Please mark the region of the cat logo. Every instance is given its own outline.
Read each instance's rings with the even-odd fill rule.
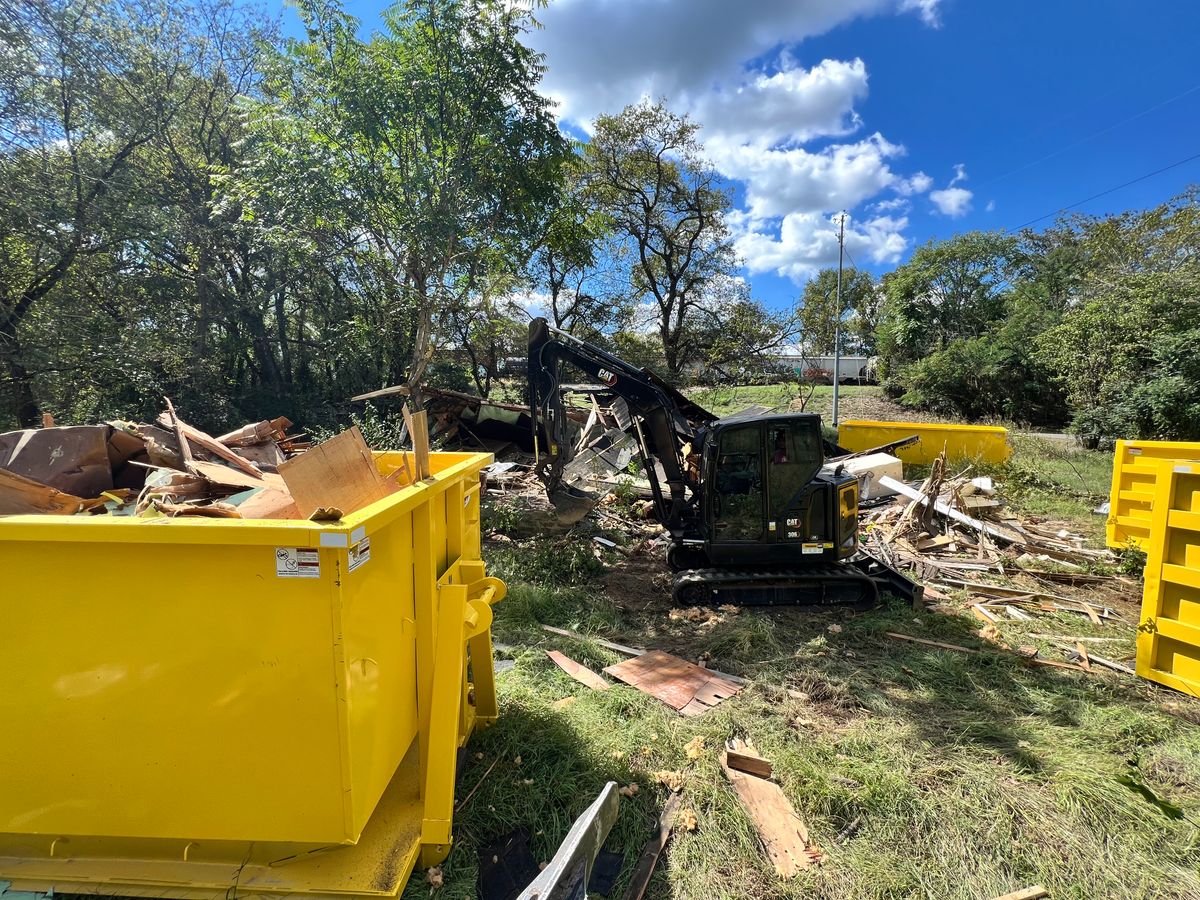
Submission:
[[[616,385],[618,378],[616,374],[606,369],[602,368],[598,372],[598,378],[609,387],[612,387]]]

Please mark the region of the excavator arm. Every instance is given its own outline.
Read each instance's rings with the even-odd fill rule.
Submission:
[[[605,386],[611,393],[624,399],[633,418],[634,433],[653,491],[660,518],[671,531],[677,530],[698,489],[688,474],[686,454],[701,427],[717,418],[645,369],[639,369],[601,349],[549,325],[545,318],[535,318],[529,325],[528,366],[529,400],[536,441],[538,422],[542,424],[549,446],[540,448],[538,474],[551,493],[559,489],[563,468],[574,456],[574,445],[570,437],[560,384],[562,365],[567,363]],[[664,493],[654,461],[661,466],[667,489]]]

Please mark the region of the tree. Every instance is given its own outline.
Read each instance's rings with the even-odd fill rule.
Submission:
[[[931,241],[918,249],[908,262],[897,268],[885,281],[886,297],[880,316],[877,337],[882,373],[893,378],[907,365],[935,351],[945,349],[953,340],[980,337],[1004,315],[1004,294],[1008,287],[1011,262],[1017,251],[1018,239],[999,232],[968,232],[942,242]]]
[[[525,266],[546,208],[557,194],[570,147],[557,128],[549,102],[537,90],[542,62],[520,39],[533,22],[526,7],[494,0],[405,0],[383,12],[384,29],[365,42],[357,38],[358,23],[331,0],[299,0],[307,40],[291,42],[268,68],[267,97],[254,111],[255,156],[247,171],[245,196],[251,201],[266,194],[289,198],[276,212],[281,225],[354,260],[365,283],[379,294],[386,377],[410,384],[415,396],[449,312],[460,307],[482,282],[516,274]]]
[[[629,274],[624,262],[623,247],[613,234],[612,222],[598,205],[595,197],[587,188],[582,158],[575,155],[564,169],[563,190],[548,211],[541,239],[530,260],[528,278],[531,288],[545,296],[548,316],[556,327],[569,332],[583,325],[592,332],[603,333],[619,321],[627,310]]]
[[[599,117],[592,139],[585,148],[590,188],[620,236],[631,246],[633,303],[649,305],[668,372],[676,376],[699,352],[692,324],[713,284],[732,273],[736,262],[725,216],[732,203],[727,192],[720,187],[717,173],[704,159],[697,136],[698,126],[686,117],[673,114],[660,102],[628,106],[619,115]]]
[[[1073,428],[1092,446],[1120,438],[1192,440],[1200,438],[1200,388],[1196,379],[1195,338],[1200,327],[1200,194],[1194,188],[1156,208],[1104,218],[1072,217],[1055,228],[1054,245],[1069,247],[1075,259],[1072,288],[1060,323],[1036,336],[1038,358],[1066,392],[1073,410]]]
[[[129,237],[136,171],[146,148],[168,131],[180,110],[193,99],[200,80],[189,76],[197,47],[196,35],[187,30],[188,15],[173,14],[154,0],[118,3],[101,0],[21,0],[5,7],[10,18],[0,53],[0,255],[6,276],[0,283],[0,355],[16,420],[27,427],[40,421],[33,371],[22,328],[41,302],[70,278],[83,260],[105,253]]]
[[[814,355],[824,355],[834,350],[834,336],[838,318],[837,301],[837,269],[825,268],[806,284],[796,312],[801,340],[808,352]],[[849,268],[842,273],[842,329],[843,351],[849,353],[861,352],[869,353],[873,347],[873,336],[878,305],[876,282],[869,272]]]

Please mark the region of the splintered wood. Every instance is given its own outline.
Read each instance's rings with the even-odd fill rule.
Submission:
[[[558,651],[546,651],[548,657],[561,669],[577,681],[596,690],[606,690],[610,687],[609,683],[598,674],[585,666],[571,659]]]
[[[807,826],[794,809],[778,785],[764,777],[744,770],[751,767],[747,760],[756,759],[769,766],[749,745],[739,740],[733,740],[721,755],[721,766],[749,817],[776,871],[781,877],[789,878],[821,861],[821,850],[811,846]]]
[[[279,466],[279,471],[301,515],[307,519],[320,509],[337,510],[344,515],[356,511],[391,494],[397,487],[386,481],[375,465],[373,457],[357,426],[352,428],[316,446]]]
[[[699,715],[741,690],[741,685],[711,671],[661,651],[651,650],[637,657],[605,668],[605,673],[650,695],[687,716]]]

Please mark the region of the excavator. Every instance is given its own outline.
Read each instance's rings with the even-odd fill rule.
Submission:
[[[921,590],[903,575],[860,550],[858,538],[859,489],[857,479],[837,466],[827,467],[820,416],[802,412],[718,418],[650,371],[633,366],[602,349],[554,327],[540,316],[530,323],[528,349],[529,402],[536,443],[539,430],[548,446],[538,448],[536,471],[552,500],[577,490],[563,482],[563,471],[576,453],[564,395],[575,386],[563,381],[564,367],[584,373],[604,393],[625,402],[640,461],[649,482],[657,515],[670,536],[666,562],[674,573],[673,600],[677,605],[846,605],[864,610],[878,603],[881,588],[914,601]]]

